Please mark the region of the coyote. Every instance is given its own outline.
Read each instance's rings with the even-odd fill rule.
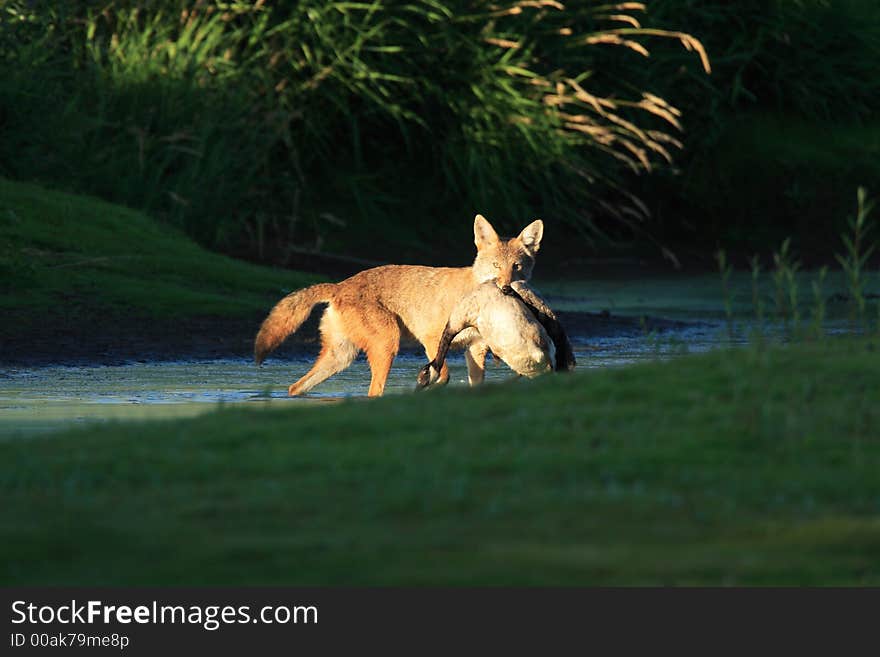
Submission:
[[[520,376],[533,377],[551,371],[569,371],[574,369],[576,363],[572,349],[564,330],[553,312],[533,290],[518,281],[505,291],[490,283],[482,284],[459,302],[451,314],[433,359],[419,373],[417,379],[418,388],[424,388],[438,380],[440,369],[444,364],[448,350],[457,335],[469,328],[475,328],[488,349]]]
[[[318,284],[290,294],[276,304],[262,324],[255,341],[255,359],[258,365],[307,319],[316,303],[328,304],[320,323],[322,349],[311,370],[288,388],[289,396],[300,395],[349,366],[360,351],[365,351],[371,371],[370,396],[381,396],[402,336],[411,336],[422,344],[429,359],[433,360],[450,313],[459,301],[483,283],[492,281],[500,289],[510,288],[511,283],[529,280],[543,234],[543,221],[535,220],[513,239],[501,239],[488,221],[480,214],[474,220],[474,241],[478,252],[471,267],[450,268],[409,265],[387,265],[366,270],[335,284]],[[457,337],[456,345],[467,345],[466,358],[470,382],[473,386],[483,380],[487,347],[472,328]],[[448,382],[448,369],[444,361],[438,377],[440,383]]]

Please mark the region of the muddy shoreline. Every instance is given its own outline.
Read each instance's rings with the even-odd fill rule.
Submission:
[[[54,365],[118,365],[128,363],[185,360],[205,360],[252,357],[253,339],[264,316],[244,318],[206,317],[175,319],[131,317],[107,318],[100,322],[86,322],[53,318],[44,323],[25,327],[12,321],[0,329],[0,369]],[[618,316],[607,313],[558,312],[559,318],[573,342],[588,343],[591,338],[638,336],[646,331],[662,331],[687,329],[695,323],[652,317],[645,318],[644,326],[640,318]],[[319,311],[313,313],[308,322],[274,354],[273,358],[294,358],[317,353]],[[404,344],[401,349],[422,352],[415,344]]]

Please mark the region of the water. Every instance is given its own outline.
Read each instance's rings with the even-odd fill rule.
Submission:
[[[8,368],[0,371],[0,438],[25,436],[96,421],[192,417],[224,405],[267,405],[289,407],[330,402],[349,397],[366,396],[371,374],[366,360],[361,356],[346,370],[330,378],[303,397],[289,399],[286,388],[309,369],[316,354],[293,360],[270,359],[260,368],[248,359],[135,363],[111,366],[48,366],[32,368]],[[704,351],[718,346],[722,331],[721,325],[715,322],[663,333],[652,338],[636,335],[583,339],[571,335],[579,369],[613,367],[644,360],[675,357],[680,354]],[[426,362],[422,353],[404,349],[395,361],[386,386],[385,395],[413,394],[417,372]],[[467,386],[467,373],[462,352],[452,352],[449,358],[450,386]],[[504,381],[514,375],[507,367],[490,359],[486,371],[486,382]]]
[[[270,359],[259,369],[248,359],[135,363],[117,366],[12,368],[0,369],[0,439],[33,435],[60,428],[100,421],[193,417],[222,405],[266,405],[283,408],[333,402],[346,397],[365,396],[371,379],[368,366],[362,355],[347,369],[331,378],[301,398],[287,398],[287,387],[308,370],[317,354],[317,345],[313,354],[293,360]],[[698,353],[729,344],[717,275],[595,278],[587,281],[570,280],[540,283],[538,287],[557,310],[595,312],[606,307],[615,315],[635,317],[645,314],[686,321],[658,334],[645,335],[631,324],[617,335],[580,337],[572,325],[568,327],[580,369],[616,367],[645,360],[674,358],[686,353]],[[388,395],[413,394],[417,371],[426,363],[422,352],[404,349],[395,361],[385,390]],[[748,272],[735,272],[729,283],[733,310],[739,317],[751,316],[752,283]],[[463,354],[453,352],[449,359],[452,386],[467,386]],[[506,366],[487,363],[487,382],[501,381],[513,376]],[[844,281],[834,272],[827,278],[826,295],[844,290]],[[746,344],[749,325],[739,321],[733,345]],[[784,339],[782,326],[764,326],[763,333],[774,340]],[[773,288],[765,281],[761,292],[767,310],[772,308]],[[825,321],[827,333],[846,332],[845,321]],[[802,287],[808,284],[810,275],[800,271]]]

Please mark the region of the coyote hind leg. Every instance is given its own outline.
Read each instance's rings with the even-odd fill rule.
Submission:
[[[288,392],[289,396],[295,396],[303,394],[330,377],[348,367],[357,355],[358,349],[348,340],[332,345],[324,345],[318,357],[309,372],[289,387]]]
[[[325,313],[321,321],[321,332],[322,348],[318,357],[309,372],[288,388],[289,397],[303,394],[333,375],[345,369],[353,362],[359,351],[355,344],[339,329],[339,316],[331,306]]]

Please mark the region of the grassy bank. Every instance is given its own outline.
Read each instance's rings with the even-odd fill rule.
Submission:
[[[110,425],[0,444],[0,484],[4,505],[0,529],[3,584],[529,584],[879,584],[880,498],[880,407],[876,404],[877,340],[861,340],[718,353],[616,370],[547,377],[532,382],[285,410],[223,410],[192,421]]]
[[[84,321],[122,316],[137,316],[154,318],[221,317],[247,317],[264,312],[281,294],[316,280],[313,276],[247,264],[204,250],[181,233],[138,212],[92,198],[50,191],[42,187],[0,179],[0,310],[16,317],[19,322],[45,323],[60,317],[78,317]]]

